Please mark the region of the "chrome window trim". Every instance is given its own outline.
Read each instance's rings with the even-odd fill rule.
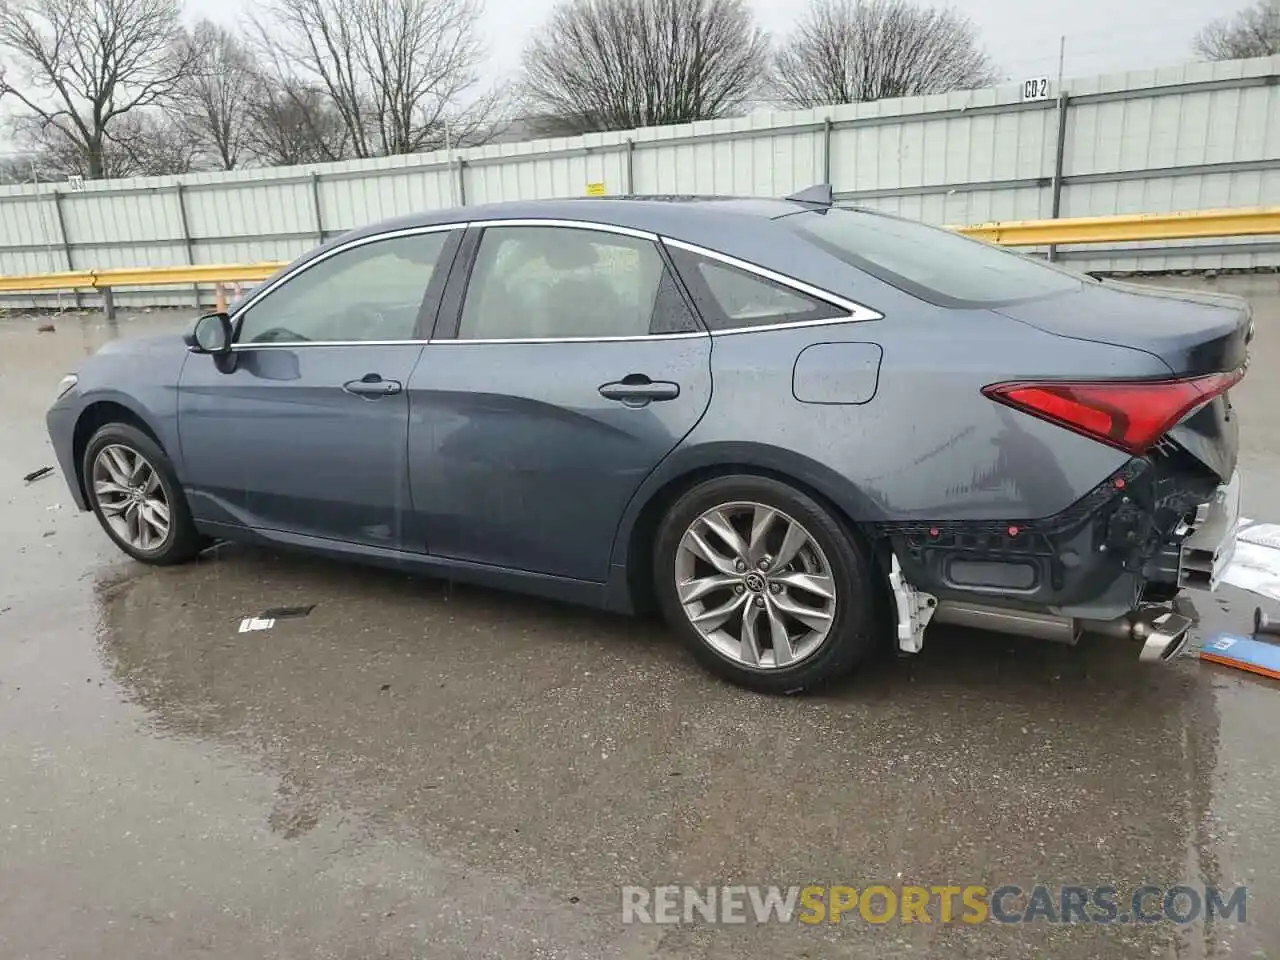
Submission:
[[[838,317],[799,321],[784,321],[775,323],[750,326],[736,327],[713,331],[709,334],[716,337],[740,335],[757,332],[764,332],[848,324],[871,319],[881,319],[881,316],[871,317],[863,317],[844,316]]]
[[[232,352],[279,349],[297,349],[317,347],[380,346],[413,346],[462,344],[466,345],[489,344],[546,344],[614,342],[646,342],[658,340],[669,340],[703,338],[711,336],[706,330],[682,333],[603,337],[525,338],[483,339],[457,339],[451,338],[424,340],[336,341],[291,341],[262,343],[232,344]]]
[[[578,343],[627,342],[648,342],[660,340],[672,340],[710,337],[709,333],[704,330],[685,333],[594,337],[526,338],[462,339],[449,338],[429,341],[434,345],[463,344],[555,344]]]
[[[772,324],[749,325],[712,331],[711,336],[729,335],[742,333],[826,325],[837,323],[858,322],[885,319],[882,313],[839,295],[786,275],[718,251],[680,240],[663,236],[660,240],[663,244],[699,256],[714,260],[825,302],[849,313],[846,317],[801,321],[785,321]]]
[[[312,267],[348,250],[371,243],[404,237],[478,227],[544,227],[592,230],[659,243],[720,262],[821,300],[848,312],[848,316],[813,320],[751,325],[712,331],[703,330],[685,333],[591,337],[545,337],[484,339],[454,338],[391,340],[282,341],[267,343],[234,343],[231,352],[270,349],[294,349],[319,347],[448,345],[631,342],[685,339],[811,327],[883,319],[883,314],[839,295],[761,266],[706,247],[651,232],[614,224],[554,218],[472,220],[405,228],[359,237],[335,247],[252,293],[230,316],[233,323],[238,322],[242,315],[270,293]]]
[[[425,340],[366,340],[344,341],[287,341],[255,343],[232,344],[231,352],[240,352],[277,349],[293,349],[317,347],[383,346],[423,346],[431,341]]]
[[[232,324],[238,323],[243,314],[272,292],[306,271],[340,253],[371,243],[404,237],[466,229],[469,223],[464,221],[446,224],[436,224],[398,229],[352,239],[283,274],[267,285],[257,289],[228,316]],[[407,343],[427,341],[284,341],[274,345],[354,345],[376,343]],[[262,344],[243,344],[247,347],[271,346]],[[241,345],[237,343],[232,345],[232,350]]]
[[[647,240],[656,244],[662,240],[657,233],[613,224],[566,219],[544,218],[522,218],[520,219],[495,219],[469,221],[469,226],[483,228],[516,227],[545,227],[590,230]]]

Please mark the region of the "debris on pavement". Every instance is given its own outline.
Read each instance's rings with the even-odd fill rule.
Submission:
[[[1200,653],[1201,660],[1235,668],[1274,679],[1280,679],[1280,645],[1273,644],[1228,633],[1218,633],[1206,640]]]
[[[55,326],[52,324],[42,324],[37,327],[37,333],[51,333],[56,332]]]
[[[1255,637],[1260,634],[1270,634],[1280,636],[1280,621],[1269,616],[1263,611],[1261,607],[1256,607],[1254,615],[1254,633]]]
[[[1237,527],[1235,551],[1222,576],[1222,581],[1280,602],[1280,524],[1257,522],[1242,517]]]
[[[315,608],[316,604],[271,608],[257,616],[245,617],[240,622],[238,632],[242,633],[270,629],[274,626],[277,620],[301,617],[306,616]]]
[[[309,605],[272,608],[265,611],[258,616],[262,619],[269,619],[274,620],[301,617],[308,615],[315,608],[316,604]]]
[[[1239,522],[1237,528],[1237,540],[1274,549],[1280,550],[1280,524],[1262,522],[1243,518]]]
[[[53,473],[54,468],[51,466],[45,466],[25,475],[23,479],[27,484],[43,478]]]

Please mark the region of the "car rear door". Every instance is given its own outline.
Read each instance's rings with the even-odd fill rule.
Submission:
[[[250,298],[235,316],[236,341],[229,366],[206,355],[190,357],[179,384],[179,428],[191,505],[197,520],[387,548],[401,546],[404,520],[411,515],[407,486],[408,383],[425,343],[420,324],[432,322],[462,231],[422,228],[359,239],[319,256]]]
[[[673,277],[655,236],[619,228],[554,221],[502,221],[472,226],[457,262],[435,335],[410,381],[409,475],[412,494],[428,552],[437,556],[593,582],[606,581],[612,541],[627,503],[643,480],[698,422],[711,399],[710,342]]]

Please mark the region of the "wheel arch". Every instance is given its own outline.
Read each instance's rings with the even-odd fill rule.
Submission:
[[[149,437],[172,461],[172,457],[160,438],[159,433],[141,412],[115,398],[96,400],[89,403],[79,413],[73,430],[72,449],[76,483],[88,503],[84,474],[84,458],[90,438],[103,426],[110,423],[125,423],[138,429]]]
[[[671,506],[687,491],[707,479],[735,474],[761,477],[784,483],[809,496],[831,511],[852,536],[866,537],[864,524],[884,519],[884,508],[833,471],[810,459],[770,445],[750,443],[721,443],[678,451],[649,476],[632,499],[621,522],[612,553],[612,567],[623,571],[630,608],[647,614],[657,609],[653,581],[653,549],[659,525]],[[878,564],[881,560],[873,549],[872,556]]]

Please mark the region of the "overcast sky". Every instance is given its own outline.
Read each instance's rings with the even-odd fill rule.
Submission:
[[[1066,76],[1084,76],[1171,64],[1192,59],[1189,42],[1199,27],[1209,20],[1249,4],[1248,0],[1010,0],[965,0],[951,4],[976,21],[988,52],[1012,81],[1039,75],[1056,76],[1060,36],[1066,35]],[[543,22],[556,0],[485,0],[484,33],[490,48],[490,73],[494,80],[513,74],[519,67],[521,50],[528,32]],[[784,34],[804,0],[749,0],[762,26],[775,35]],[[232,24],[246,0],[188,0],[190,11]]]

